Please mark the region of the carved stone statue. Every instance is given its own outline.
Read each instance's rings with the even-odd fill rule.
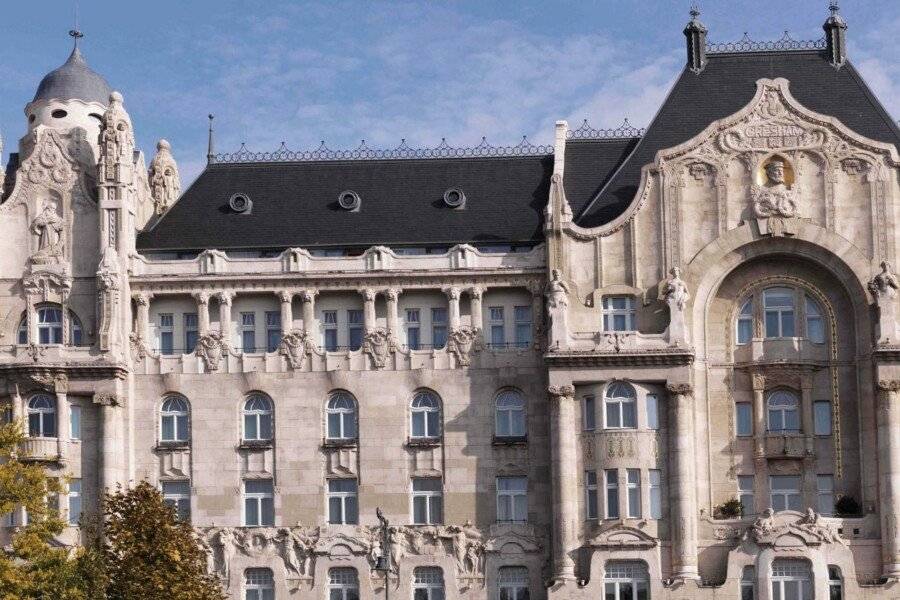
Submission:
[[[756,185],[751,186],[751,198],[753,202],[753,209],[762,235],[794,235],[795,227],[792,219],[798,216],[799,192],[786,184],[785,173],[785,162],[779,159],[773,159],[766,164],[764,168],[766,180],[762,186]]]
[[[225,350],[225,347],[221,333],[215,331],[211,331],[198,339],[195,350],[195,354],[203,361],[204,365],[208,371],[214,371],[218,370],[221,359]]]
[[[553,268],[550,281],[548,282],[545,295],[547,299],[547,310],[550,323],[549,333],[550,337],[549,343],[551,348],[557,348],[566,347],[568,339],[567,314],[569,287],[561,278],[561,271]]]
[[[670,277],[665,282],[663,288],[663,295],[669,309],[670,319],[668,330],[668,339],[670,344],[679,345],[687,342],[687,329],[685,323],[684,309],[690,296],[686,283],[680,276],[681,272],[679,267],[673,267],[670,271]]]
[[[310,344],[307,333],[302,330],[294,330],[283,336],[278,348],[278,354],[285,357],[291,368],[295,369],[302,368],[304,362],[306,357],[311,351]]]
[[[32,222],[31,227],[32,233],[37,236],[38,248],[32,259],[43,263],[48,259],[57,259],[63,255],[63,240],[64,220],[58,213],[56,203],[52,200],[46,200],[43,205],[41,211]]]
[[[150,165],[148,174],[152,197],[154,202],[156,214],[161,214],[178,200],[181,189],[181,184],[177,165],[171,153],[171,145],[167,140],[161,139],[157,144],[157,153]]]
[[[885,344],[892,343],[896,336],[897,319],[896,314],[896,305],[897,291],[900,286],[897,276],[893,273],[891,265],[888,261],[881,261],[881,267],[882,271],[873,277],[868,286],[876,302],[878,311],[877,340],[878,344]]]
[[[893,273],[890,263],[886,261],[882,261],[880,266],[882,271],[873,278],[869,284],[869,289],[874,297],[879,298],[896,298],[899,286],[897,276]]]
[[[223,528],[217,535],[216,543],[219,549],[220,561],[218,571],[223,580],[227,581],[229,577],[229,572],[230,564],[234,556],[235,550],[235,537],[233,531],[228,528]]]
[[[471,355],[473,351],[477,332],[467,327],[459,327],[454,329],[449,333],[447,347],[449,352],[455,355],[460,366],[470,366],[471,362]]]
[[[386,364],[389,353],[394,350],[394,346],[393,341],[386,329],[379,327],[370,331],[365,334],[362,348],[363,352],[370,355],[376,368],[383,368]]]
[[[285,565],[285,568],[297,574],[301,574],[301,570],[295,546],[295,539],[290,528],[279,528],[276,540],[280,547],[280,553]]]
[[[753,523],[753,530],[758,534],[756,535],[766,534],[774,530],[775,525],[774,518],[774,510],[771,508],[766,508],[763,513],[764,514]]]

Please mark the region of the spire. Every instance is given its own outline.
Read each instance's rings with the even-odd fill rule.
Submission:
[[[836,0],[832,0],[829,6],[831,14],[827,19],[823,26],[825,32],[826,48],[827,57],[830,63],[838,69],[847,61],[846,48],[846,36],[847,24],[839,12],[839,6]]]
[[[207,159],[209,165],[214,161],[214,134],[213,125],[214,115],[209,113],[208,117],[209,121],[208,142],[208,146]]]
[[[700,73],[703,69],[707,61],[706,56],[706,35],[708,31],[699,19],[700,12],[698,7],[695,3],[690,10],[691,19],[683,31],[687,41],[687,65],[689,69],[695,73]]]

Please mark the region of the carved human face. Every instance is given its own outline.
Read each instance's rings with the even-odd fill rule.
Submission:
[[[780,162],[771,162],[766,167],[766,174],[770,182],[777,184],[783,184],[785,180],[784,164]]]

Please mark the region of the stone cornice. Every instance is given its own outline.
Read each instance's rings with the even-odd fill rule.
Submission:
[[[568,351],[563,350],[546,353],[543,358],[546,364],[553,367],[591,367],[614,366],[680,366],[692,364],[694,360],[693,352],[682,349],[667,349],[663,350],[650,350],[627,352]]]

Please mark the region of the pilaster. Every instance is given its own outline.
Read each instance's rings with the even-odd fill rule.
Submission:
[[[550,425],[553,510],[553,577],[556,581],[575,580],[575,563],[570,553],[577,548],[577,538],[575,529],[577,521],[577,460],[575,426],[575,391],[573,385],[562,385],[548,387],[551,419]]]
[[[695,451],[694,398],[692,385],[683,383],[669,383],[666,387],[669,393],[670,417],[670,471],[669,476],[671,517],[670,524],[672,547],[672,577],[679,580],[699,580],[696,513],[697,509],[695,482]]]

